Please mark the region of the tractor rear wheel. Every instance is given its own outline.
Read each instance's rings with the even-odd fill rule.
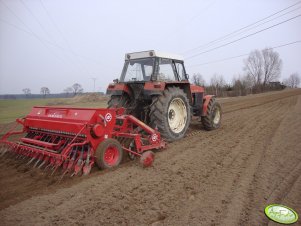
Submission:
[[[212,98],[209,102],[207,109],[206,116],[202,116],[201,120],[204,127],[208,131],[216,129],[220,127],[222,114],[220,103],[216,102],[215,98]]]
[[[164,138],[168,141],[173,141],[182,138],[185,134],[189,126],[191,118],[191,114],[189,102],[187,97],[183,90],[177,87],[168,87],[163,93],[163,95],[154,98],[151,106],[150,115],[150,123],[153,128],[158,128],[158,130]]]
[[[103,141],[98,147],[96,151],[96,162],[97,166],[101,169],[105,169],[112,168],[118,166],[121,162],[123,158],[124,153],[121,145],[118,141],[114,139],[108,138]]]
[[[108,108],[114,108],[125,107],[125,108],[127,107],[129,103],[129,99],[127,95],[123,95],[121,96],[117,95],[112,95],[110,98],[109,102],[108,100]]]

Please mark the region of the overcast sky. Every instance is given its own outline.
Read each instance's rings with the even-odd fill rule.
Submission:
[[[243,74],[243,60],[246,56],[219,62],[214,62],[223,59],[246,54],[255,49],[279,46],[301,40],[301,1],[293,0],[186,0],[154,0],[150,1],[132,0],[123,1],[79,0],[0,0],[0,94],[8,94],[21,93],[23,88],[30,88],[32,93],[39,93],[41,87],[45,86],[49,88],[52,93],[59,93],[69,86],[75,83],[81,84],[86,92],[93,91],[93,78],[96,78],[95,91],[105,91],[107,85],[115,78],[119,78],[123,63],[125,53],[152,49],[184,55],[187,73],[191,76],[195,73],[201,73],[208,83],[214,73],[223,75],[229,83],[234,75]],[[295,72],[301,73],[301,42],[275,49],[283,61],[281,80]],[[206,47],[206,44],[271,15],[275,15],[254,25],[245,30],[241,30],[239,34]],[[221,46],[241,38],[243,39],[223,47]],[[295,4],[296,5],[277,14],[277,12]],[[256,34],[250,35],[269,27],[271,28]],[[215,50],[211,50],[216,47],[221,47]]]

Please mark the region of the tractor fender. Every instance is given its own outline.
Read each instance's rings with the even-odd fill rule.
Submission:
[[[206,116],[207,114],[207,108],[209,103],[211,99],[215,97],[214,95],[205,95],[203,98],[203,107],[202,116]]]
[[[146,82],[144,86],[144,95],[147,96],[155,96],[162,95],[163,91],[165,90],[166,86],[165,82]]]
[[[131,92],[129,88],[126,84],[120,83],[112,83],[108,86],[106,94],[109,95],[116,95],[121,96],[125,93],[127,93],[130,97],[131,93]]]

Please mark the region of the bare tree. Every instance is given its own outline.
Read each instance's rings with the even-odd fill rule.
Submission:
[[[40,92],[43,96],[44,99],[48,93],[49,95],[50,93],[50,91],[48,87],[42,87],[40,91]]]
[[[243,76],[238,75],[238,77],[233,77],[232,82],[232,87],[234,94],[234,96],[239,96],[246,95],[246,84],[243,78],[241,77]]]
[[[73,92],[74,96],[78,94],[83,92],[83,89],[81,85],[77,83],[73,84],[73,86],[71,87],[73,90]]]
[[[252,93],[253,84],[252,79],[250,76],[246,75],[243,77],[242,78],[242,82],[246,89],[246,94],[248,94]]]
[[[26,88],[22,89],[23,92],[26,96],[27,97],[31,94],[31,90],[29,88]]]
[[[298,73],[294,73],[290,75],[289,78],[285,79],[284,82],[285,85],[291,88],[296,88],[300,85],[301,79],[299,74]]]
[[[72,93],[73,93],[73,88],[71,87],[66,87],[68,88],[64,89],[64,93],[66,93],[66,97],[70,96],[68,95]]]
[[[249,54],[248,58],[244,60],[244,68],[243,68],[250,81],[251,81],[253,86],[257,86],[261,84],[263,73],[263,58],[260,51],[258,50],[254,50]]]
[[[274,52],[271,48],[267,48],[262,50],[263,62],[263,87],[266,87],[269,83],[270,82],[274,81],[280,77],[282,65],[282,61],[279,56],[278,52]]]
[[[220,75],[214,74],[211,79],[210,82],[210,86],[211,84],[212,89],[214,89],[214,92],[216,96],[222,96],[222,89],[224,85],[225,87],[225,81],[222,75]]]
[[[281,72],[282,65],[282,61],[280,58],[278,53],[274,51],[270,48],[266,48],[261,51],[257,50],[252,51],[249,55],[247,59],[244,60],[244,70],[248,79],[248,81],[252,83],[252,88],[258,91],[261,87],[265,88],[267,86],[269,82],[275,81],[280,76]]]
[[[192,78],[192,83],[199,86],[205,86],[205,79],[204,81],[203,76],[199,73],[195,74],[194,74]]]

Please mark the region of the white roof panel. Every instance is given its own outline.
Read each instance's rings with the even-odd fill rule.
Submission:
[[[151,57],[158,57],[172,59],[179,60],[183,61],[184,59],[183,57],[179,55],[173,54],[162,52],[151,50],[147,51],[146,51],[130,53],[125,54],[125,60],[132,59],[146,58]]]

